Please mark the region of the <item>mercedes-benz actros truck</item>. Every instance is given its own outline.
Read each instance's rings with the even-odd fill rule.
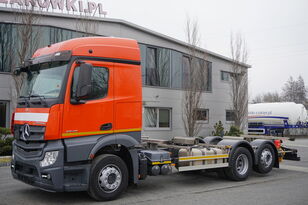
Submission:
[[[239,181],[247,179],[252,170],[265,174],[271,171],[273,167],[278,167],[284,153],[280,146],[280,140],[256,139],[226,139],[219,137],[207,137],[203,139],[188,137],[174,137],[170,140],[160,140],[147,137],[141,137],[142,123],[142,85],[139,47],[137,41],[128,39],[96,37],[74,39],[54,44],[37,50],[31,58],[13,72],[23,78],[23,83],[17,107],[12,117],[12,130],[14,134],[13,151],[11,171],[14,178],[47,191],[59,192],[86,191],[96,200],[111,200],[116,198],[125,190],[129,183],[137,184],[140,180],[144,180],[148,175],[155,176],[169,174],[175,171],[181,172],[195,170],[214,169],[219,171],[232,180]]]

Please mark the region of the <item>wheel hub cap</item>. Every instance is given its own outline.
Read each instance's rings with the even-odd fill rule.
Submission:
[[[249,164],[248,163],[248,158],[245,154],[241,154],[241,156],[240,154],[236,160],[236,169],[238,173],[238,174],[243,175],[248,171]]]
[[[264,149],[261,154],[261,158],[259,159],[261,159],[261,163],[263,164],[265,168],[269,167],[271,164],[273,159],[272,154],[270,151],[271,150],[265,149]]]
[[[105,192],[109,192],[109,193],[114,191],[120,186],[122,178],[122,175],[118,167],[117,167],[113,165],[107,165],[109,166],[105,166],[100,172],[98,180],[101,190],[102,188]]]

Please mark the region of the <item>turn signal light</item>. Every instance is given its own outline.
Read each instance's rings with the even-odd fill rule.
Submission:
[[[281,147],[281,140],[274,140],[274,143],[277,149],[280,149]]]

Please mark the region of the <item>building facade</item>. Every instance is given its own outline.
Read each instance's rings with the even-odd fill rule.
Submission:
[[[187,64],[187,60],[189,56],[189,50],[187,44],[183,42],[123,20],[102,18],[83,19],[78,16],[52,13],[45,13],[41,14],[37,14],[38,17],[32,27],[32,35],[30,46],[27,51],[27,57],[31,57],[31,55],[37,48],[42,47],[58,42],[78,37],[94,35],[119,37],[135,39],[139,42],[141,54],[141,61],[143,85],[143,135],[164,139],[168,139],[174,136],[184,136],[185,132],[183,124],[183,100],[185,79],[188,74]],[[198,110],[199,116],[198,123],[201,125],[200,136],[211,135],[215,123],[221,120],[227,130],[232,123],[232,104],[230,92],[230,73],[232,69],[232,62],[228,58],[206,50],[198,49],[198,55],[200,59],[206,56],[207,70],[206,79],[206,84],[201,97],[201,104]],[[11,9],[5,8],[0,8],[0,127],[9,127],[11,113],[16,104],[14,93],[15,84],[10,70],[16,66],[22,39],[18,34],[23,25],[18,19],[18,14]],[[247,68],[250,65],[242,65]]]

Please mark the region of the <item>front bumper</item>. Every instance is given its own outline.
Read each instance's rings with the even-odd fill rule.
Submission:
[[[88,181],[90,168],[90,164],[75,164],[71,166],[65,166],[64,161],[65,160],[64,153],[64,148],[63,144],[61,140],[54,141],[49,141],[44,143],[44,146],[29,143],[28,146],[24,143],[17,141],[13,141],[13,147],[14,159],[12,159],[11,170],[13,178],[47,191],[57,192],[70,191],[82,191],[87,190],[88,186]],[[54,164],[46,167],[40,167],[40,161],[44,158],[46,151],[59,151],[58,158]],[[32,151],[26,152],[27,148]],[[41,146],[41,149],[35,149]]]

